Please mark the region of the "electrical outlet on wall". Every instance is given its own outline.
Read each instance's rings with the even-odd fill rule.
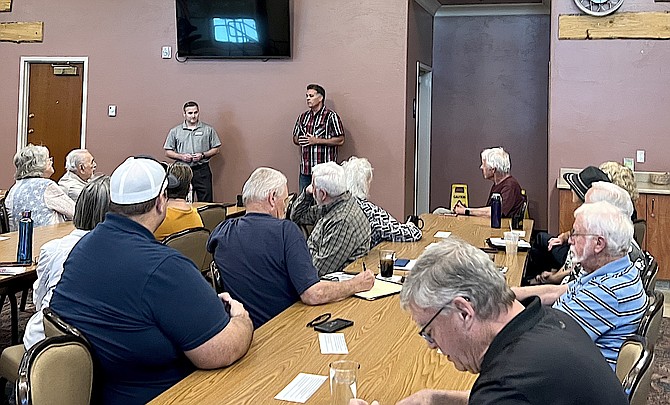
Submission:
[[[117,112],[117,106],[115,105],[109,105],[108,108],[108,116],[111,117],[115,117]]]

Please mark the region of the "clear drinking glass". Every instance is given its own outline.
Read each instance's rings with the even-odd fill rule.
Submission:
[[[358,362],[347,360],[341,360],[330,363],[330,379],[331,401],[331,405],[348,405],[350,399],[356,398],[356,391],[357,377],[360,366]]]

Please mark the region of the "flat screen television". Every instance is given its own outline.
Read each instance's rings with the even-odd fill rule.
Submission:
[[[177,51],[176,57],[180,59],[203,58],[252,58],[263,59],[291,57],[291,38],[289,0],[176,0]]]

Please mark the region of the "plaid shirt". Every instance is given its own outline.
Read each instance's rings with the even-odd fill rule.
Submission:
[[[341,120],[335,111],[330,110],[324,105],[318,112],[313,113],[311,109],[301,114],[296,121],[293,133],[294,137],[306,136],[306,134],[312,134],[318,138],[329,139],[335,137],[345,136]],[[301,148],[301,154],[300,173],[306,175],[310,175],[312,167],[317,164],[333,161],[337,162],[337,146],[321,145],[308,145]]]
[[[412,223],[403,224],[398,221],[385,210],[382,208],[367,200],[356,198],[358,204],[361,208],[369,221],[371,229],[371,248],[383,241],[404,242],[413,242],[422,239],[422,231]]]
[[[342,270],[345,266],[368,253],[370,246],[370,225],[365,215],[348,191],[335,201],[323,206],[316,205],[313,196],[303,191],[294,204],[291,214],[291,219],[299,224],[316,224],[307,241],[314,265],[317,269],[320,276]]]

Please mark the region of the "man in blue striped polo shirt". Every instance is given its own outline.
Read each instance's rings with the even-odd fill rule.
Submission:
[[[602,201],[583,205],[574,212],[575,220],[569,239],[570,246],[575,262],[581,263],[583,273],[575,280],[565,285],[548,285],[513,288],[518,300],[535,295],[540,296],[544,305],[550,305],[572,316],[592,338],[610,365],[614,369],[620,348],[625,339],[635,333],[647,306],[647,299],[638,270],[630,260],[627,254],[633,237],[633,226],[631,220],[611,204]]]

